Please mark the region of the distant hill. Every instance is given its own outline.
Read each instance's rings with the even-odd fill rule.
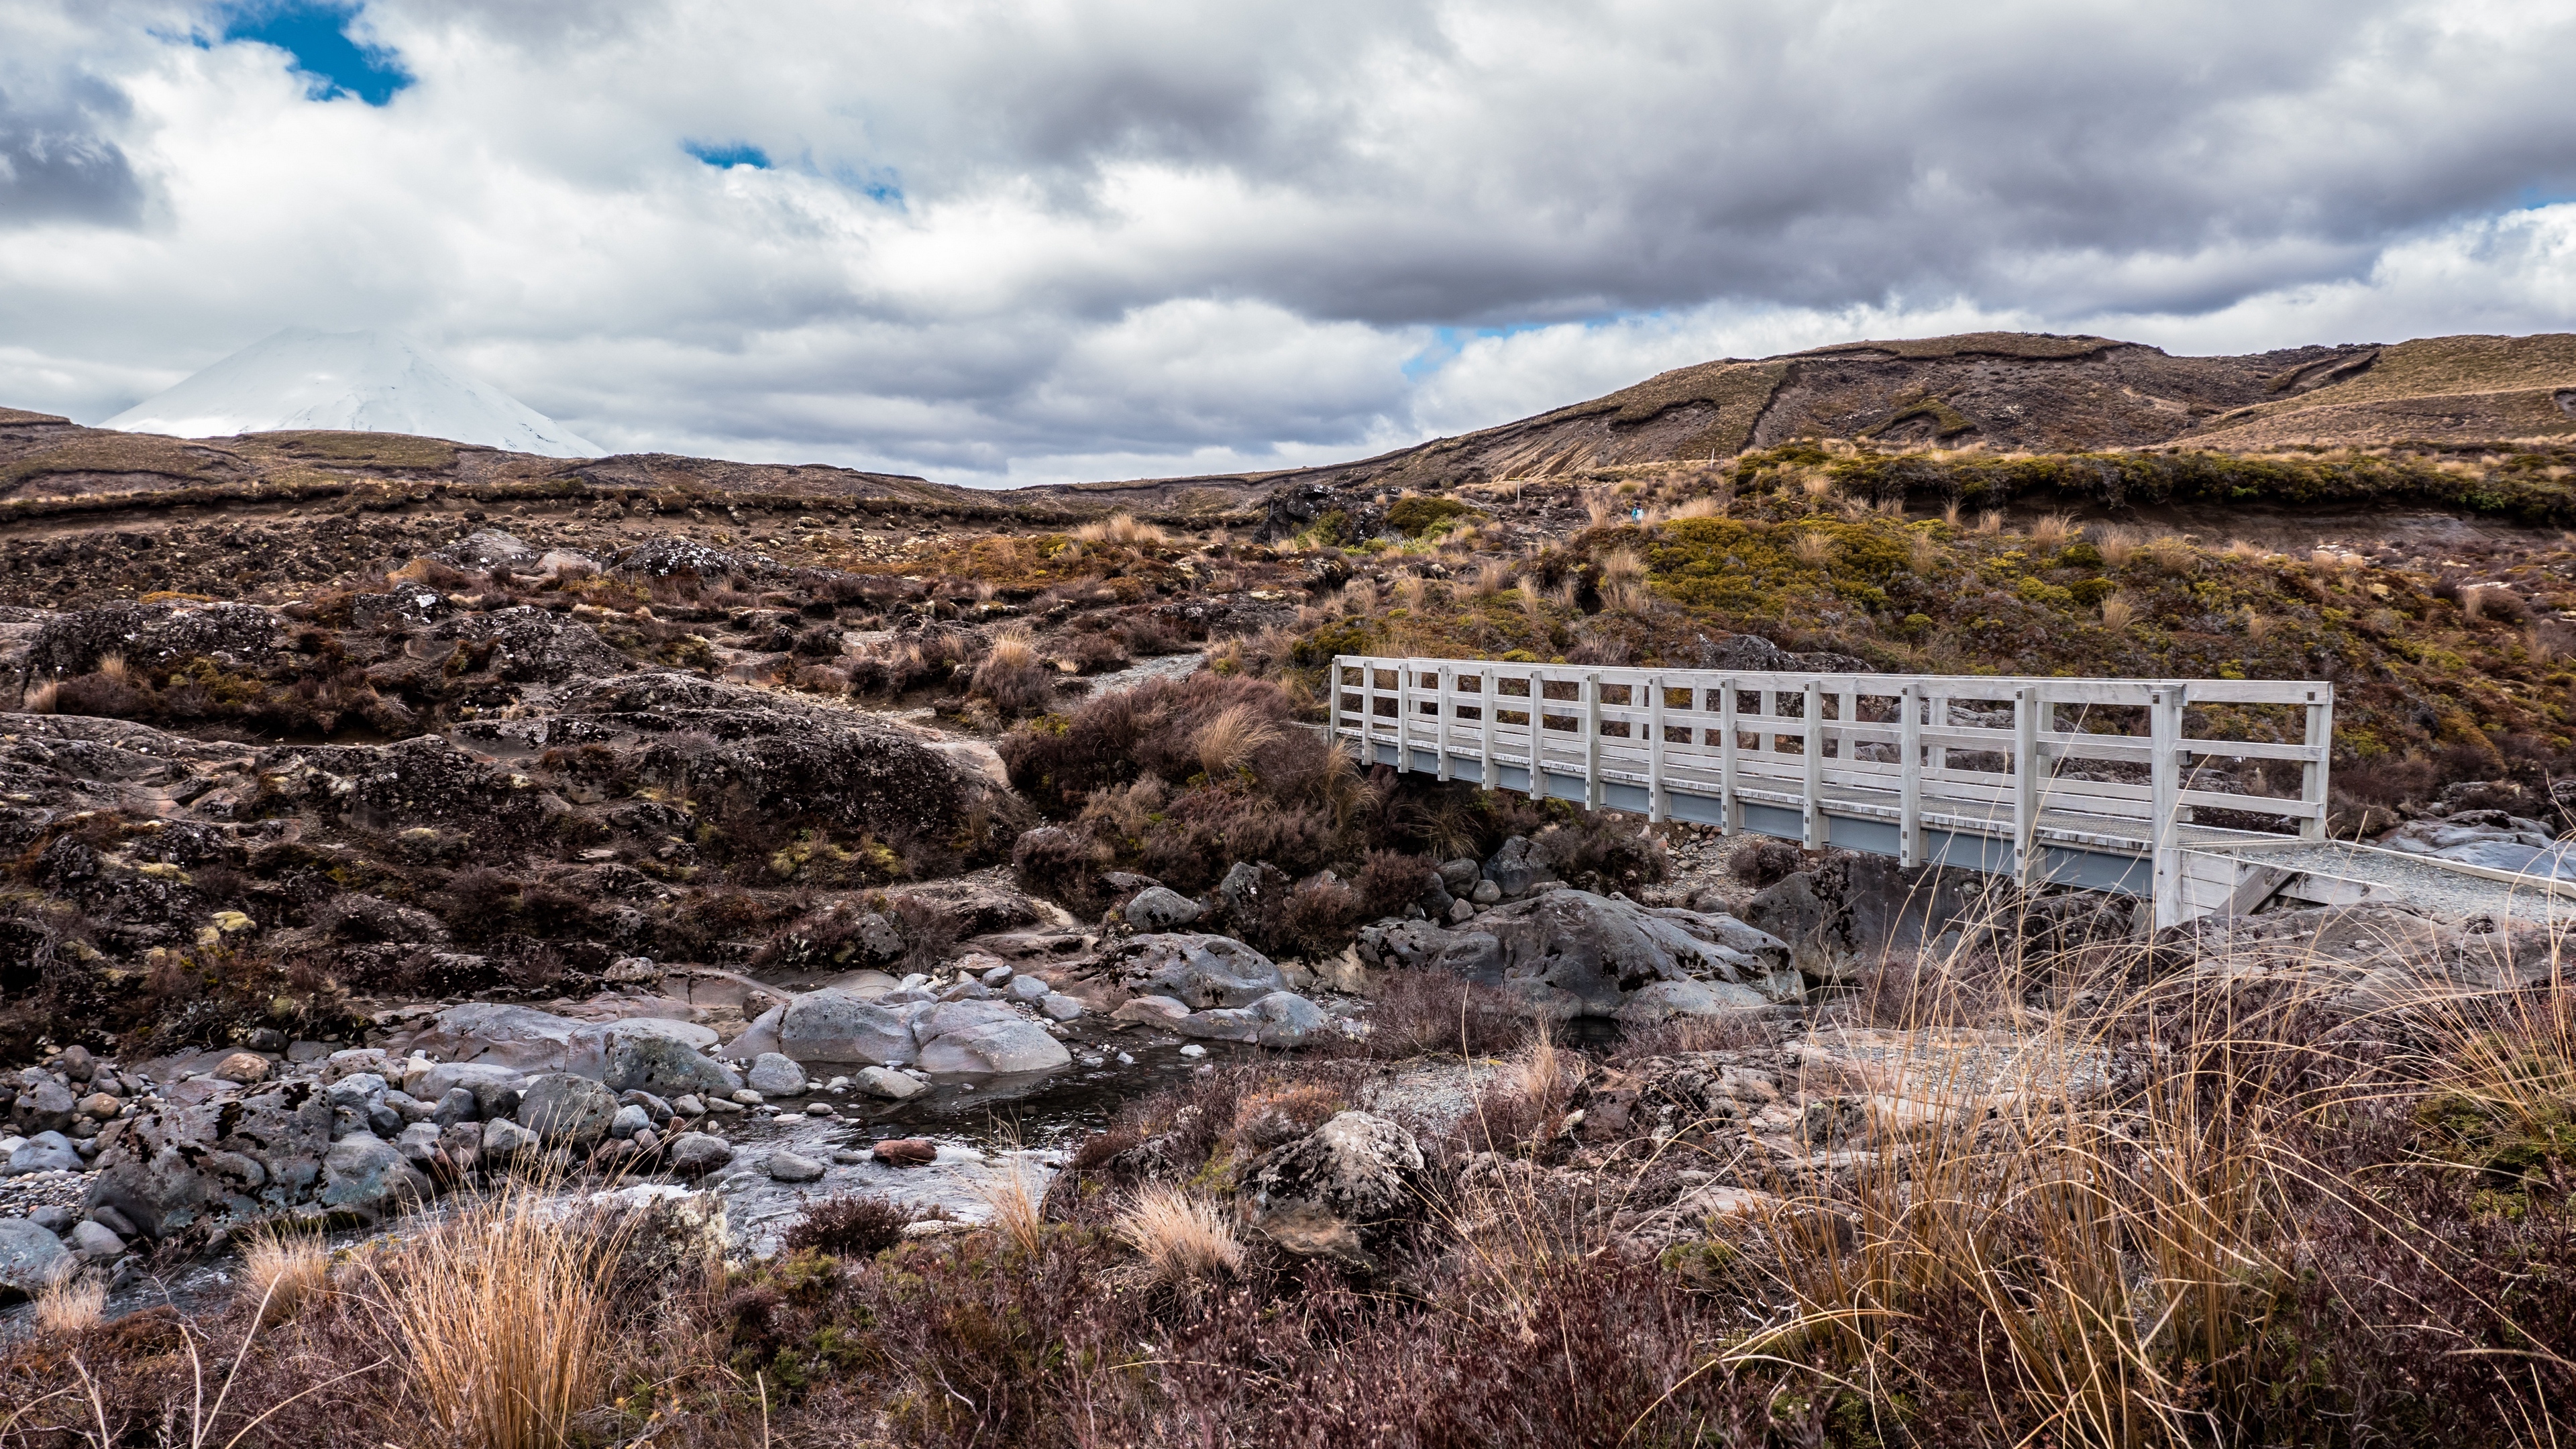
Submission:
[[[1349,463],[1259,475],[1219,475],[1114,485],[1137,499],[1185,490],[1286,480],[1435,487],[1500,478],[1559,476],[1591,468],[1698,459],[1717,460],[1803,438],[1843,438],[1882,446],[1936,446],[2056,453],[2180,444],[2223,450],[2424,442],[2480,444],[2520,439],[2576,440],[2576,335],[2455,336],[2384,345],[2313,346],[2243,356],[2177,357],[2146,345],[2099,337],[2017,333],[1979,333],[1928,339],[1852,342],[1759,360],[1725,359],[1669,371],[1625,389],[1522,420]]]

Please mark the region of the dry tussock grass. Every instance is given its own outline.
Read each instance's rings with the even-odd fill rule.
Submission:
[[[264,1231],[255,1236],[244,1250],[242,1267],[237,1279],[236,1296],[257,1305],[263,1322],[281,1322],[294,1318],[305,1305],[327,1289],[331,1259],[327,1248],[310,1236],[279,1231]]]
[[[96,1328],[103,1322],[107,1294],[104,1282],[89,1276],[66,1276],[44,1286],[36,1295],[35,1322],[42,1332],[54,1335],[78,1334]]]
[[[2100,530],[2095,542],[2106,563],[2113,568],[2125,567],[2141,546],[2142,538],[2138,529],[2125,525],[2113,525]]]
[[[1071,536],[1078,541],[1089,543],[1111,543],[1128,545],[1163,544],[1170,542],[1168,533],[1160,527],[1139,521],[1131,513],[1119,512],[1106,519],[1083,524],[1074,529]]]
[[[515,1186],[497,1197],[464,1205],[448,1222],[367,1267],[374,1291],[407,1347],[410,1381],[426,1420],[444,1442],[487,1449],[557,1449],[571,1438],[575,1419],[602,1403],[610,1342],[606,1276],[618,1246],[615,1230],[603,1232],[593,1223],[547,1200],[541,1187]]]
[[[1167,1184],[1151,1184],[1140,1190],[1112,1225],[1113,1236],[1139,1254],[1148,1281],[1173,1286],[1232,1276],[1242,1269],[1247,1250],[1217,1205],[1185,1189]]]
[[[1210,778],[1220,778],[1252,764],[1263,751],[1278,743],[1281,736],[1275,724],[1260,711],[1239,702],[1220,711],[1201,726],[1194,741],[1200,763]]]

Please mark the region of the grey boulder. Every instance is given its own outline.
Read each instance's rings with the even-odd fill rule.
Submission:
[[[324,1207],[341,1210],[371,1222],[428,1198],[433,1188],[429,1178],[393,1144],[372,1136],[350,1136],[333,1145],[323,1159],[323,1188],[317,1199]]]
[[[601,1080],[610,1092],[642,1091],[666,1098],[694,1091],[727,1094],[742,1087],[741,1079],[730,1067],[704,1055],[693,1042],[674,1035],[648,1030],[619,1030],[608,1035]]]
[[[671,1171],[682,1176],[702,1176],[722,1168],[733,1160],[733,1149],[725,1140],[708,1133],[684,1132],[673,1138],[667,1150],[666,1161]]]
[[[763,1170],[773,1180],[786,1183],[803,1183],[819,1180],[825,1173],[825,1164],[812,1158],[784,1150],[771,1152],[764,1161]]]
[[[807,1089],[806,1075],[797,1062],[783,1053],[765,1052],[757,1056],[745,1077],[746,1085],[766,1097],[802,1095]]]
[[[862,1091],[872,1096],[889,1100],[905,1100],[928,1089],[918,1079],[885,1067],[871,1065],[854,1075],[853,1082]]]
[[[1137,936],[1103,954],[1099,965],[1132,992],[1171,997],[1196,1010],[1245,1006],[1288,985],[1278,966],[1254,948],[1224,936],[1190,933],[1164,933]]]
[[[1184,1035],[1202,1039],[1251,1043],[1274,1048],[1290,1048],[1303,1045],[1329,1026],[1329,1019],[1320,1007],[1296,993],[1282,991],[1269,994],[1246,1007],[1213,1009],[1193,1013],[1169,1022],[1172,1029]]]
[[[0,1289],[30,1297],[72,1272],[77,1265],[73,1254],[54,1233],[26,1218],[0,1218]]]
[[[265,1084],[235,1097],[192,1105],[148,1104],[104,1130],[86,1205],[113,1207],[146,1235],[158,1239],[209,1214],[247,1216],[294,1206],[309,1199],[331,1144],[333,1108],[309,1080]]]
[[[1649,909],[1628,901],[1569,889],[1557,889],[1492,909],[1459,930],[1438,933],[1446,942],[1429,962],[1505,992],[1534,1015],[1553,1020],[1617,1016],[1633,995],[1658,982],[1693,981],[1747,987],[1766,1000],[1795,1000],[1803,986],[1788,966],[1787,944],[1730,918],[1686,911]],[[1416,953],[1427,951],[1428,939],[1417,938]]]
[[[87,1165],[71,1140],[58,1131],[46,1130],[35,1134],[10,1154],[5,1167],[0,1169],[0,1176],[15,1176],[48,1171],[83,1171]]]
[[[1420,1211],[1424,1157],[1410,1133],[1390,1119],[1359,1111],[1343,1111],[1304,1137],[1274,1149],[1255,1160],[1237,1205],[1244,1223],[1292,1254],[1334,1258],[1365,1270],[1376,1266],[1371,1252],[1393,1229]]]
[[[847,991],[830,987],[800,996],[786,1007],[778,1026],[779,1052],[800,1062],[866,1063],[887,1066],[907,1065],[917,1057],[918,1044],[903,1013]]]
[[[1198,903],[1167,887],[1156,885],[1142,890],[1129,900],[1123,910],[1124,919],[1137,930],[1152,932],[1166,931],[1195,921],[1202,912]]]
[[[615,1093],[598,1081],[566,1073],[546,1073],[533,1079],[523,1094],[517,1115],[518,1124],[533,1132],[548,1146],[565,1146],[585,1151],[604,1138],[619,1106]]]
[[[945,1003],[925,1011],[914,1028],[921,1044],[917,1061],[923,1070],[936,1073],[999,1074],[1054,1070],[1071,1063],[1070,1051],[1043,1028],[997,1001]]]

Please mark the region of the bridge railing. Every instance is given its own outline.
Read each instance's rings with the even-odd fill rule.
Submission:
[[[2029,877],[2045,845],[2151,858],[2160,919],[2179,879],[2178,828],[2208,810],[2263,817],[2314,839],[2324,834],[2332,685],[2312,682],[1764,673],[1342,656],[1334,664],[1333,728],[1367,757],[1455,778],[1641,810],[1651,818],[1712,818],[1730,833],[1749,828],[1822,847],[1834,840],[1836,820],[1893,825],[1892,853],[1909,866],[1936,859]],[[2196,738],[2183,733],[2189,706],[2227,706],[2238,720],[2283,737],[2269,740]],[[1875,849],[1885,832],[1855,828],[1845,832]],[[1960,840],[1993,840],[2006,851],[1960,850]]]

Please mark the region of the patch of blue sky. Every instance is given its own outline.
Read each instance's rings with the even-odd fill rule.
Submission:
[[[351,37],[347,29],[359,12],[359,5],[318,0],[266,0],[227,7],[220,39],[224,42],[247,41],[274,46],[291,56],[295,72],[307,78],[307,98],[322,102],[349,95],[371,106],[385,106],[395,93],[415,83],[396,52],[388,48],[362,44]]]
[[[1417,382],[1437,372],[1457,357],[1469,341],[1518,335],[1564,324],[1560,322],[1530,321],[1503,325],[1467,328],[1444,326],[1432,328],[1430,342],[1400,364],[1400,372],[1409,381]],[[1624,319],[1616,316],[1586,322],[1586,326],[1608,325]]]
[[[760,147],[744,142],[717,144],[694,141],[682,141],[682,149],[702,163],[723,169],[741,166],[768,170],[773,164],[766,152]]]

